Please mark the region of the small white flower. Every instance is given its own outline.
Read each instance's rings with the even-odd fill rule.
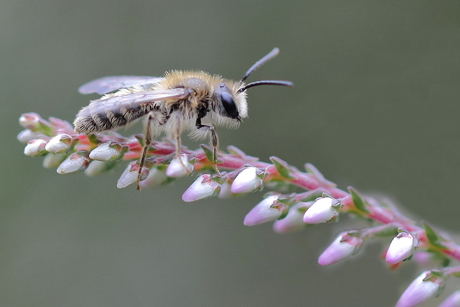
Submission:
[[[70,135],[66,134],[57,134],[57,135],[50,139],[48,143],[46,144],[45,148],[48,152],[55,153],[63,153],[69,149],[71,145],[72,141],[72,137]]]
[[[128,166],[117,181],[117,187],[121,189],[126,187],[136,182],[137,182],[138,177],[139,167],[140,167],[137,161],[132,161]],[[141,181],[147,178],[149,171],[146,167],[142,168],[140,181]]]
[[[415,306],[428,299],[438,294],[442,290],[445,281],[443,277],[439,276],[439,273],[434,275],[432,271],[426,271],[421,274],[408,286],[399,299],[395,307],[411,307]]]
[[[348,232],[343,232],[337,236],[337,237],[326,249],[319,257],[318,262],[321,265],[330,265],[356,253],[359,250],[363,243],[363,240],[357,236],[349,234],[355,233],[347,231]]]
[[[69,156],[61,163],[57,169],[57,173],[62,174],[67,174],[83,170],[87,167],[89,163],[89,159],[83,155],[81,155],[77,153],[74,153]]]
[[[397,236],[392,240],[386,253],[386,262],[390,264],[395,264],[408,258],[413,254],[415,250],[418,245],[418,240],[411,234],[407,232],[400,230]]]
[[[42,154],[46,152],[45,147],[47,142],[45,140],[41,139],[34,139],[30,141],[27,144],[24,149],[24,154],[30,156],[34,156]]]
[[[113,160],[119,157],[121,153],[121,148],[122,147],[117,144],[112,144],[111,142],[108,142],[100,144],[90,152],[89,157],[92,159],[102,161],[108,161]]]
[[[174,158],[168,166],[166,170],[166,175],[169,177],[183,177],[188,175],[194,170],[194,166],[189,162],[186,154],[182,154],[178,157]]]
[[[244,225],[251,226],[275,220],[280,217],[287,208],[282,204],[277,202],[279,195],[270,195],[257,204],[246,216],[244,220]]]
[[[336,221],[338,216],[341,205],[339,201],[333,198],[329,197],[323,197],[315,200],[314,204],[306,211],[303,220],[306,223],[310,224],[327,223]]]
[[[262,184],[263,184],[264,172],[255,167],[250,166],[243,169],[237,176],[234,180],[231,186],[231,192],[235,194],[252,192],[261,188]]]
[[[211,175],[207,174],[203,174],[197,178],[193,184],[186,190],[182,196],[182,199],[186,202],[190,202],[202,199],[209,197],[215,197],[219,194],[220,190],[220,184],[212,180]]]

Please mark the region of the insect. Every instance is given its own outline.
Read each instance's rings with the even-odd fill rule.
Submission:
[[[223,125],[229,127],[236,128],[243,118],[247,117],[248,111],[246,97],[246,90],[252,87],[262,85],[270,85],[293,86],[292,82],[277,80],[262,80],[249,83],[244,83],[251,73],[273,58],[279,53],[279,49],[275,48],[269,53],[254,64],[249,69],[239,81],[227,80],[218,75],[214,75],[201,71],[167,71],[163,77],[133,76],[110,76],[97,79],[83,85],[79,88],[79,92],[83,94],[97,93],[103,95],[100,99],[91,101],[89,105],[81,109],[77,115],[74,124],[75,132],[89,134],[113,129],[125,126],[140,118],[147,116],[145,124],[145,137],[143,151],[139,161],[139,170],[136,189],[140,189],[139,183],[148,150],[153,142],[153,138],[164,131],[171,138],[175,141],[176,157],[181,155],[181,143],[180,136],[183,130],[190,130],[191,137],[200,138],[210,135],[211,143],[213,150],[213,161],[217,173],[217,157],[218,139],[214,125]]]

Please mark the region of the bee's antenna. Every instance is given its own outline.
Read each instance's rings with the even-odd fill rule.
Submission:
[[[279,49],[278,48],[274,48],[272,51],[259,60],[253,65],[252,65],[242,78],[240,81],[241,82],[245,81],[249,76],[249,75],[260,67],[268,61],[275,57],[279,53]]]
[[[293,86],[293,83],[289,81],[275,80],[261,80],[259,81],[251,82],[240,88],[239,88],[237,92],[242,92],[248,89],[249,88],[260,85],[274,85],[289,86]]]

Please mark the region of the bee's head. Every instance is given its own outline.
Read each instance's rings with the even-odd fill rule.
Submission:
[[[216,110],[219,115],[232,119],[239,121],[243,118],[247,117],[247,109],[246,94],[241,92],[237,92],[237,87],[231,85],[224,82],[220,82],[215,90],[214,97],[217,102],[216,106]]]

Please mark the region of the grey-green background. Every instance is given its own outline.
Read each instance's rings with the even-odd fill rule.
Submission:
[[[194,178],[186,178],[173,185],[137,192],[133,187],[117,190],[116,182],[124,167],[98,178],[87,178],[82,174],[63,176],[41,167],[41,159],[23,156],[23,145],[16,141],[19,114],[32,111],[72,121],[77,111],[91,99],[77,93],[78,86],[97,77],[120,74],[159,75],[170,69],[199,69],[237,79],[259,58],[275,47],[280,47],[280,55],[253,75],[250,80],[271,78],[293,80],[295,88],[260,87],[249,90],[249,117],[237,131],[218,130],[222,147],[232,144],[265,161],[273,154],[298,167],[309,161],[342,188],[352,185],[363,192],[377,192],[393,198],[420,219],[454,232],[460,232],[458,199],[460,134],[459,114],[460,110],[460,1],[235,1],[51,0],[0,0],[1,101],[1,136],[4,141],[1,151],[0,272],[0,306],[62,307],[177,306],[393,306],[405,286],[415,277],[419,268],[407,262],[397,272],[390,272],[379,256],[386,245],[372,242],[358,255],[328,268],[317,265],[317,257],[340,229],[352,227],[346,223],[313,227],[299,233],[283,235],[273,233],[269,224],[250,228],[241,224],[246,213],[262,198],[262,191],[234,200],[215,199],[184,204],[180,196]],[[199,144],[187,141],[194,148]]]

